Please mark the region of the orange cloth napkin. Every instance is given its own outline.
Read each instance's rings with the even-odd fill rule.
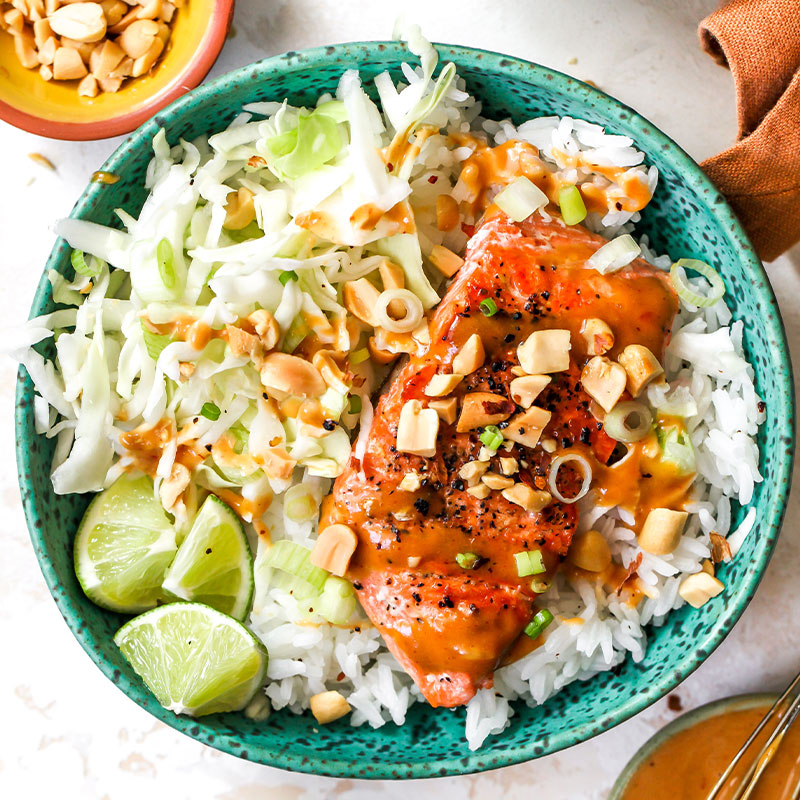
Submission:
[[[773,260],[800,239],[800,0],[731,0],[700,23],[699,33],[703,48],[722,64],[729,66],[734,80],[737,98],[738,140],[731,148],[703,162],[702,167],[736,211],[762,259]]]

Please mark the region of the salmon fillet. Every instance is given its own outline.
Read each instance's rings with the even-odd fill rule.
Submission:
[[[579,518],[576,505],[554,502],[539,512],[527,511],[493,491],[483,499],[468,493],[458,470],[481,453],[480,429],[458,433],[454,424],[440,423],[435,456],[428,458],[397,451],[397,426],[402,406],[412,398],[427,403],[424,389],[434,372],[445,371],[470,335],[478,333],[486,351],[485,364],[462,381],[452,394],[458,398],[480,390],[503,396],[513,406],[508,388],[518,362],[515,349],[534,329],[569,328],[572,342],[570,370],[555,374],[535,404],[553,413],[542,439],[554,441],[557,452],[579,452],[597,464],[606,464],[616,445],[590,411],[590,399],[580,386],[580,370],[588,358],[579,328],[588,316],[604,319],[617,334],[611,358],[629,343],[645,344],[661,358],[678,302],[663,275],[641,260],[606,277],[584,263],[606,241],[580,227],[565,227],[558,219],[547,223],[538,215],[520,226],[499,214],[485,221],[469,243],[465,262],[430,321],[432,343],[424,356],[409,358],[379,400],[363,458],[353,457],[335,483],[322,523],[346,522],[359,539],[348,573],[365,611],[390,649],[432,706],[457,706],[468,702],[478,689],[491,686],[493,673],[521,638],[528,641],[522,652],[537,644],[521,634],[536,611],[537,594],[529,577],[518,576],[514,553],[539,548],[547,571],[538,581],[550,580],[566,555]],[[552,456],[540,445],[532,449],[515,444],[511,450],[499,449],[489,469],[501,474],[500,457],[517,459],[518,470],[513,479],[543,490]],[[581,476],[567,468],[559,471],[559,490],[568,497],[576,493]],[[420,488],[410,492],[398,486],[411,471],[420,476]],[[499,312],[487,317],[478,307],[485,298],[494,300]],[[470,569],[459,566],[456,556],[473,552],[478,560]]]

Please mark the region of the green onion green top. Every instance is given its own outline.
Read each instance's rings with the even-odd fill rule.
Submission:
[[[361,412],[362,408],[362,398],[358,395],[350,395],[349,400],[349,411],[352,413],[357,414]]]
[[[456,554],[456,561],[461,568],[466,569],[473,569],[479,560],[479,556],[477,554],[470,552],[465,552]]]
[[[574,225],[579,223],[584,220],[587,215],[587,210],[579,190],[576,186],[572,185],[560,189],[558,195],[558,200],[564,222],[568,225]]]
[[[488,448],[496,451],[499,448],[503,441],[503,437],[498,427],[493,425],[490,425],[485,427],[483,432],[479,436],[480,441]]]
[[[279,279],[281,285],[286,286],[289,281],[298,281],[299,277],[297,273],[293,270],[288,270],[280,272]]]
[[[174,254],[172,246],[168,239],[164,238],[157,244],[156,253],[160,277],[164,285],[167,289],[174,289],[177,285],[177,275],[174,262]]]
[[[101,270],[101,265],[98,259],[93,259],[92,266],[87,265],[83,251],[77,249],[72,251],[71,256],[71,263],[76,273],[88,277],[95,277],[99,275]]]
[[[210,420],[214,421],[218,420],[221,414],[220,408],[215,404],[211,402],[206,402],[202,407],[200,412],[202,416]]]
[[[546,572],[546,568],[542,556],[541,551],[537,550],[531,551],[522,551],[514,554],[519,577],[523,577],[540,574]]]
[[[482,312],[485,316],[490,317],[494,316],[498,311],[498,307],[493,298],[487,298],[482,300],[479,306]]]
[[[542,609],[534,615],[532,620],[524,630],[525,634],[534,639],[536,638],[550,625],[554,618],[551,612],[546,609]]]

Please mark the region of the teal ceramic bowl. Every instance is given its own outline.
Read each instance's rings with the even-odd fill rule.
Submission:
[[[696,708],[675,719],[645,742],[626,765],[612,788],[607,800],[621,800],[633,776],[660,747],[682,732],[700,723],[723,714],[760,708],[768,709],[778,698],[778,694],[762,693],[754,693],[719,699]]]
[[[745,320],[747,349],[768,414],[760,438],[764,479],[755,494],[759,523],[737,559],[721,571],[728,590],[700,610],[685,608],[670,616],[667,625],[653,632],[645,660],[637,665],[631,661],[586,683],[576,683],[537,709],[518,703],[510,727],[472,754],[463,739],[464,710],[447,711],[415,706],[403,728],[351,728],[344,722],[319,728],[311,717],[276,712],[267,723],[255,723],[236,713],[193,720],[162,710],[121,656],[111,638],[124,619],[92,605],[80,591],[72,569],[71,541],[88,498],[81,496],[54,497],[48,475],[53,443],[35,435],[32,408],[32,387],[24,371],[19,374],[16,414],[17,449],[21,490],[32,540],[47,583],[69,627],[100,669],[138,704],[169,725],[206,744],[250,760],[292,770],[325,775],[370,778],[415,778],[469,773],[527,761],[581,742],[632,716],[669,691],[703,661],[731,629],[753,595],[770,557],[784,512],[792,465],[794,416],[791,373],[783,327],[769,282],[741,227],[724,200],[691,159],[644,118],[593,87],[537,65],[493,53],[453,46],[440,46],[441,61],[452,60],[489,115],[519,121],[541,114],[567,114],[606,125],[611,132],[630,135],[660,170],[659,192],[644,214],[639,231],[649,235],[657,251],[704,259],[721,268],[736,317]],[[296,104],[312,104],[321,92],[334,90],[342,70],[357,65],[366,81],[387,68],[399,76],[398,66],[409,54],[394,42],[341,45],[277,56],[230,73],[182,97],[134,132],[102,168],[122,177],[115,185],[91,184],[76,204],[73,216],[116,225],[115,207],[137,214],[145,196],[143,181],[153,135],[163,125],[171,142],[219,129],[230,121],[245,102],[290,98]],[[30,313],[41,314],[54,308],[48,283],[43,276]],[[46,266],[64,272],[69,271],[68,246],[59,240]]]

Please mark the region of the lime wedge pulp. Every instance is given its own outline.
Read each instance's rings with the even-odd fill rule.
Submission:
[[[154,492],[152,480],[146,476],[135,478],[123,476],[91,501],[80,524],[74,543],[74,564],[77,577],[84,592],[97,605],[123,613],[137,613],[154,607],[161,594],[161,584],[167,568],[175,555],[177,547],[174,529]]]
[[[238,517],[227,505],[214,495],[209,495],[204,502],[166,575],[163,585],[165,593],[181,599],[195,601],[208,605],[241,621],[245,618],[249,610],[253,591],[253,560],[248,541]]]
[[[114,638],[126,659],[163,706],[177,714],[200,716],[213,713],[240,710],[246,705],[265,680],[268,661],[266,649],[242,624],[210,607],[197,603],[178,602],[161,606],[135,618],[119,629]]]

